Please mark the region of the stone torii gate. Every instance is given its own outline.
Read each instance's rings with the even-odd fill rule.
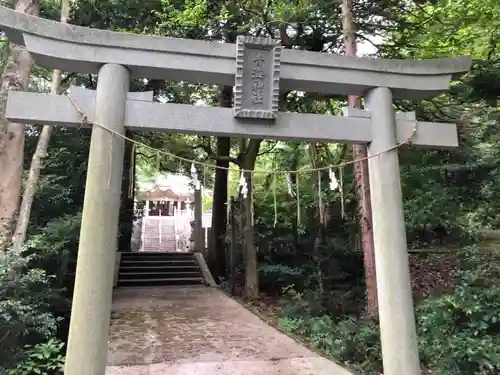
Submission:
[[[472,63],[469,57],[421,61],[372,59],[281,49],[277,40],[239,37],[236,44],[230,44],[118,33],[63,24],[19,13],[0,6],[0,27],[12,42],[25,46],[39,65],[64,71],[98,74],[97,95],[79,95],[74,100],[91,121],[105,126],[113,132],[94,125],[92,133],[70,329],[65,370],[65,375],[103,375],[105,371],[120,197],[124,140],[112,132],[124,135],[125,130],[176,132],[220,136],[358,143],[368,143],[369,155],[376,155],[406,139],[416,124],[414,114],[394,114],[392,98],[414,99],[429,98],[447,90],[452,76],[467,71]],[[420,370],[408,259],[397,149],[369,159],[369,164],[381,336],[385,375],[419,375]],[[130,76],[235,86],[235,109],[196,107],[186,105],[153,103],[128,97]],[[81,117],[69,97],[11,91],[8,98],[7,119],[26,124],[81,125]],[[348,109],[343,117],[278,112],[279,90],[299,90],[308,92],[365,96],[366,110]],[[418,122],[417,131],[412,140],[413,145],[440,148],[459,146],[455,124]]]

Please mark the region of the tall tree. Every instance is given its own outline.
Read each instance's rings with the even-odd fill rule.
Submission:
[[[33,155],[25,188],[21,204],[13,238],[13,250],[20,251],[25,240],[33,201],[36,191],[43,159],[47,153],[48,148],[53,126],[51,125],[45,125],[42,129],[35,151]],[[51,91],[51,95],[57,95],[60,89],[62,73],[59,69],[54,69],[52,76]],[[71,0],[61,0],[61,15],[60,20],[63,24],[68,22],[71,6]]]
[[[255,240],[254,214],[252,180],[252,171],[254,170],[262,139],[251,139],[249,140],[241,140],[240,151],[241,168],[246,171],[244,175],[247,187],[247,194],[243,201],[244,211],[244,221],[243,236],[245,248],[244,252],[245,266],[245,297],[251,299],[259,297],[259,283],[258,274],[257,251]]]
[[[0,181],[0,251],[4,251],[9,247],[18,211],[22,185],[25,132],[25,125],[9,122],[5,117],[8,90],[27,90],[29,83],[30,73],[33,62],[31,56],[24,46],[16,45],[11,43],[9,57],[2,76],[2,81],[0,89],[0,170],[1,174]],[[38,0],[18,0],[14,7],[16,11],[38,16],[40,9]]]
[[[226,267],[225,262],[225,252],[224,237],[226,232],[227,220],[227,210],[226,206],[228,197],[228,174],[231,139],[230,137],[217,137],[216,163],[215,178],[214,184],[211,228],[212,228],[209,246],[208,261],[209,266],[213,273],[215,278],[218,279],[225,276]],[[233,90],[231,86],[224,86],[221,90],[220,107],[231,107]]]
[[[367,301],[366,310],[369,316],[377,316],[378,305],[377,300],[377,289],[376,280],[375,257],[372,224],[371,199],[369,181],[367,155],[367,149],[366,145],[358,144],[360,145],[353,145],[353,156],[355,160],[360,160],[354,164],[355,172],[355,179],[359,196],[359,219],[361,231],[361,240],[364,256],[365,277],[367,292]],[[343,34],[345,53],[348,56],[357,56],[356,29],[353,14],[353,0],[343,0],[342,6],[343,20]],[[361,108],[360,98],[352,95],[348,97],[348,105],[355,108]]]
[[[209,245],[208,262],[209,266],[213,273],[216,280],[225,276],[226,270],[226,263],[224,237],[226,233],[227,219],[228,181],[228,173],[231,144],[231,137],[217,137],[216,163],[215,178],[213,196],[211,232],[211,236]],[[221,90],[219,102],[220,107],[232,107],[233,101],[233,88],[230,86],[223,86]],[[228,20],[225,25],[224,38],[227,43],[234,43],[236,40],[236,26],[234,20]]]

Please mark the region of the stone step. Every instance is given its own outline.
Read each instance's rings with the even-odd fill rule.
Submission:
[[[146,225],[144,229],[146,230],[143,232],[150,232],[154,233],[166,230],[175,230],[175,226],[173,225],[165,225],[158,227],[159,226],[155,224],[153,225]]]
[[[156,241],[174,241],[175,239],[175,232],[173,231],[170,233],[163,233],[160,235],[155,235],[151,234],[142,236],[143,240]]]
[[[180,277],[178,278],[157,278],[153,279],[149,278],[145,278],[129,280],[118,280],[118,287],[122,286],[125,287],[133,287],[156,286],[183,285],[193,285],[206,284],[205,280],[201,277],[194,278],[184,277]]]
[[[170,252],[174,253],[177,252],[173,249],[162,249],[148,248],[149,249],[144,249],[149,251],[152,252]]]
[[[118,275],[120,281],[124,281],[146,279],[167,279],[190,278],[198,278],[202,277],[201,272],[198,270],[193,272],[165,272],[161,273],[157,272],[119,272],[119,277]]]
[[[156,248],[147,248],[149,249],[144,249],[151,252],[158,252],[160,253],[165,252],[169,252],[173,253],[177,252],[173,249],[165,248],[160,249]]]
[[[161,249],[165,252],[169,249],[175,249],[175,241],[159,241],[143,240],[143,249],[148,252],[157,251]]]
[[[125,265],[120,267],[120,272],[137,272],[150,273],[154,272],[159,273],[172,273],[187,272],[191,272],[199,270],[199,268],[197,265],[179,266],[172,266],[168,265],[164,266],[154,266],[132,265]]]
[[[193,253],[165,252],[132,252],[122,253],[118,275],[118,286],[143,286],[166,285],[185,285],[202,284],[206,283],[194,254]]]
[[[145,251],[139,252],[130,252],[122,253],[121,258],[122,261],[132,261],[155,260],[194,260],[194,256],[193,253],[181,252],[168,253],[164,252],[152,251],[151,252]]]
[[[161,251],[157,249],[168,248],[173,248],[175,247],[175,243],[174,241],[170,242],[165,241],[159,242],[161,241],[144,241],[143,243],[143,247],[146,248],[151,248],[155,250],[144,250],[142,251],[149,252],[153,252]]]
[[[173,228],[171,229],[165,230],[159,231],[146,231],[143,236],[145,238],[152,238],[167,237],[174,236],[176,232],[175,231]]]
[[[197,266],[196,260],[144,260],[136,261],[132,260],[128,261],[123,259],[120,263],[120,268],[124,266],[145,266],[143,267],[156,266]]]

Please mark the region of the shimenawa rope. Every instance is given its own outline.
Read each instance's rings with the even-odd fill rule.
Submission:
[[[104,125],[91,120],[86,115],[72,96],[68,94],[68,97],[74,106],[81,118],[82,125],[95,125],[119,137],[136,145],[155,152],[157,155],[162,154],[175,159],[200,166],[207,168],[227,170],[229,171],[234,168],[228,167],[223,167],[204,162],[188,159],[150,146],[144,143],[126,136]],[[321,167],[296,170],[254,170],[238,169],[240,173],[263,174],[291,174],[308,173],[328,170],[334,168],[341,168],[347,166],[376,157],[399,148],[405,145],[411,146],[413,137],[417,131],[418,122],[416,120],[415,125],[406,140],[386,149],[374,154],[361,158],[338,164]]]

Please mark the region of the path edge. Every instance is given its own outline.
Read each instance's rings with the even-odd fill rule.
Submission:
[[[225,290],[218,286],[219,291],[223,294],[237,303],[255,316],[269,326],[275,329],[281,333],[289,337],[297,343],[303,346],[319,356],[336,364],[339,366],[344,368],[353,375],[362,375],[343,363],[339,363],[336,359],[329,357],[323,353],[306,341],[302,339],[297,335],[286,331],[282,329],[279,325],[275,324],[267,318],[264,314],[260,313],[257,309],[243,300],[237,297],[233,296]]]
[[[212,287],[216,287],[218,286],[213,277],[209,269],[204,257],[202,253],[198,252],[194,252],[194,256],[197,263],[200,268],[203,277],[208,285],[208,286]]]

